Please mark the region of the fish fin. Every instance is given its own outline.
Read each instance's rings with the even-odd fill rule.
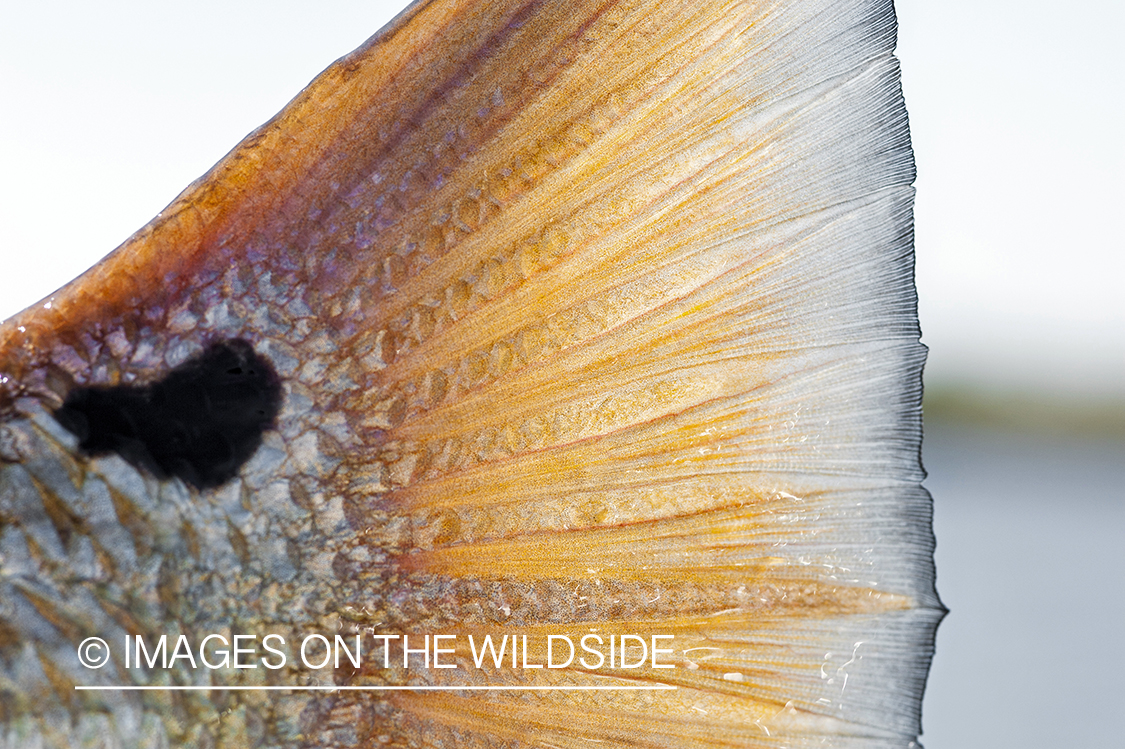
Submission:
[[[342,551],[317,583],[378,601],[370,622],[458,638],[458,670],[394,669],[372,664],[339,679],[352,686],[671,687],[665,691],[395,692],[382,698],[351,691],[308,709],[310,732],[350,724],[361,737],[430,746],[781,746],[909,746],[920,730],[920,700],[941,608],[933,589],[929,495],[920,487],[921,367],[912,253],[913,162],[894,49],[895,21],[891,0],[771,3],[675,1],[475,2],[418,2],[362,48],[342,59],[104,262],[54,297],[51,309],[31,309],[0,329],[3,370],[60,402],[74,383],[95,384],[99,357],[110,357],[142,382],[216,338],[244,339],[276,366],[288,399],[277,430],[286,436],[286,481],[313,480],[320,495],[340,498],[349,541],[315,542]],[[480,670],[463,647],[468,637],[502,632],[528,636],[533,659],[551,635],[670,636],[669,669],[614,666]],[[70,369],[58,364],[63,347],[83,361]],[[296,403],[308,403],[317,425],[305,425]]]

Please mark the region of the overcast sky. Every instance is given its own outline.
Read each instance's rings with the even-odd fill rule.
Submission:
[[[1125,23],[1125,4],[1115,0],[1077,0],[1065,5],[1041,0],[900,0],[900,53],[919,169],[917,209],[918,280],[924,340],[932,349],[927,374],[930,385],[966,384],[1049,392],[1088,391],[1125,395],[1125,240],[1116,225],[1125,197],[1125,100],[1120,93],[1125,74],[1118,36]],[[226,1],[184,5],[127,2],[11,4],[0,27],[0,176],[0,319],[46,296],[127,238],[250,131],[270,117],[330,62],[354,48],[396,13],[400,3],[323,0],[316,3]]]

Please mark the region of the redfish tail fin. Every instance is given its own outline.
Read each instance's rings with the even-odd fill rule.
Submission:
[[[378,658],[342,680],[351,686],[424,686],[430,691],[344,692],[299,710],[310,736],[415,746],[911,746],[920,730],[920,703],[941,606],[934,591],[929,496],[921,487],[921,346],[913,280],[913,161],[894,48],[895,20],[891,0],[768,2],[451,2],[416,3],[387,31],[336,64],[117,252],[42,309],[13,320],[5,331],[8,368],[54,388],[40,352],[80,347],[91,328],[112,332],[97,357],[120,347],[138,377],[156,376],[182,346],[236,336],[277,366],[286,399],[277,423],[287,487],[305,481],[347,521],[328,565],[301,540],[295,580],[332,589],[368,614],[351,616],[356,627],[453,636],[452,670],[389,668]],[[525,638],[519,667],[478,668],[469,645],[487,634]],[[545,643],[562,641],[591,651],[555,669]],[[148,345],[138,307],[162,330]],[[89,385],[97,362],[69,376]],[[297,403],[319,414],[306,425]]]

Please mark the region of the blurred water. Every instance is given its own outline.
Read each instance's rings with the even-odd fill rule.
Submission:
[[[922,740],[927,749],[972,749],[976,747],[1125,747],[1120,714],[1125,697],[1125,442],[1038,436],[928,422],[922,458],[929,475],[926,485],[934,496],[938,591],[950,612],[939,629],[936,654],[924,704]]]

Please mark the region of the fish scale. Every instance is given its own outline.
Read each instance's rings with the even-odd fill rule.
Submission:
[[[365,45],[336,64],[107,259],[49,300],[0,325],[0,746],[241,746],[914,746],[934,629],[943,612],[934,590],[928,501],[918,460],[922,360],[912,276],[912,158],[895,57],[891,2],[472,2],[417,2]],[[81,393],[151,395],[222,347],[253,352],[277,375],[279,410],[261,414],[250,457],[222,470],[147,461],[141,449],[92,452],[63,425]],[[125,636],[189,640],[273,634],[295,647],[307,635],[362,639],[362,664],[240,669],[125,667]],[[621,664],[540,670],[547,637],[674,637],[673,669],[633,671]],[[532,667],[476,669],[466,642],[487,635],[521,637]],[[454,637],[451,671],[425,667],[383,637]],[[77,648],[88,637],[103,637],[114,654],[102,670],[81,666]],[[187,433],[223,398],[207,391],[196,412],[176,416]],[[75,686],[210,687],[194,691],[86,691]],[[579,691],[641,684],[675,691]],[[449,691],[360,691],[382,686],[445,688]],[[238,686],[284,687],[275,691],[218,690]]]

